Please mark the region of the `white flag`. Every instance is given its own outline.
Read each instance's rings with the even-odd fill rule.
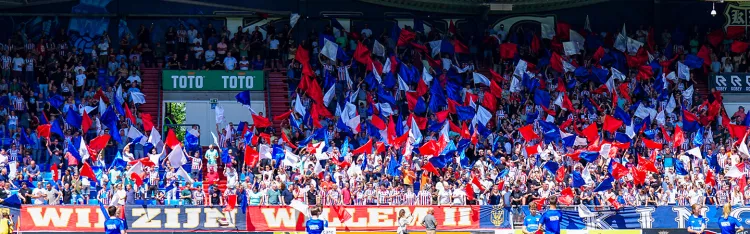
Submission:
[[[397,75],[398,77],[399,92],[400,91],[410,91],[409,88],[408,84],[399,76],[401,75]]]
[[[621,81],[625,81],[626,77],[625,75],[615,68],[613,67],[611,68],[612,76],[613,77],[620,80]]]
[[[264,159],[266,158],[271,159],[272,157],[272,149],[269,145],[265,144],[260,144],[259,149],[259,157],[260,159]]]
[[[214,145],[216,146],[220,145],[218,143],[217,137],[214,132],[211,132],[212,137]]]
[[[152,127],[152,129],[149,136],[148,141],[150,143],[157,149],[157,153],[161,153],[162,152],[158,152],[164,147],[164,144],[162,140],[162,137],[155,127]],[[153,163],[157,163],[158,165],[158,161]]]
[[[337,53],[338,49],[338,45],[336,43],[329,40],[324,39],[325,43],[325,44],[319,53],[325,56],[329,59],[335,62],[336,62]]]
[[[377,56],[384,57],[385,55],[385,47],[380,43],[376,40],[374,40],[373,49],[373,54]]]
[[[306,110],[302,103],[300,99],[300,95],[298,94],[295,100],[294,107],[295,112],[296,112],[303,116],[306,114]]]
[[[99,107],[98,105],[99,113],[100,115],[104,113],[106,111],[107,107],[107,106],[103,101],[101,97],[99,99]]]
[[[345,126],[346,125],[352,129],[353,133],[355,133],[356,134],[360,132],[356,129],[359,125],[361,120],[358,114],[355,116],[349,119],[345,122]]]
[[[429,85],[433,79],[433,76],[430,74],[428,69],[426,68],[428,67],[423,67],[422,76],[422,78],[425,83],[425,84]]]
[[[593,32],[590,25],[589,17],[587,14],[585,21],[584,30],[588,31],[589,32]]]
[[[288,205],[292,208],[305,216],[309,216],[309,206],[306,204],[300,201],[295,199],[296,200],[292,200],[292,202]]]
[[[81,154],[81,158],[85,161],[89,158],[90,158],[90,154],[85,143],[85,141],[81,141],[79,145],[79,149],[78,150],[80,156]],[[145,139],[142,139],[141,142],[146,142],[145,141]],[[142,144],[144,143],[140,143]],[[142,134],[141,135],[142,137]]]
[[[485,76],[477,72],[473,72],[473,78],[474,84],[476,84],[480,83],[485,85],[489,87],[491,84],[490,80]]]
[[[519,78],[523,78],[523,74],[525,74],[527,69],[528,63],[523,60],[519,60],[515,68],[514,72],[514,76],[516,76]]]
[[[666,106],[666,111],[671,114],[676,107],[676,102],[674,98],[674,95],[671,95],[669,100]]]
[[[475,124],[478,122],[482,124],[484,126],[486,126],[488,121],[492,118],[492,113],[491,113],[486,109],[482,106],[478,106],[477,113],[476,113],[472,122],[474,122],[471,124]]]
[[[131,101],[135,104],[142,104],[146,103],[145,96],[143,93],[139,92],[132,91],[130,92],[131,96]]]
[[[566,42],[563,42],[563,45],[565,54],[569,56],[577,54],[580,52],[580,49],[577,43],[575,42],[570,41]]]
[[[121,85],[118,85],[118,87],[115,93],[115,96],[118,102],[120,103],[124,103],[125,101],[123,95],[123,90]]]
[[[194,181],[191,177],[182,167],[178,167],[177,170],[176,174],[180,177],[181,177],[190,185],[191,185],[195,182]]]
[[[636,116],[642,119],[644,119],[648,116],[650,115],[650,108],[645,107],[642,103],[641,103],[636,110],[637,111],[633,114]]]
[[[627,38],[627,48],[629,53],[637,53],[639,49],[643,46],[643,43],[634,39],[630,38]]]
[[[569,35],[570,41],[575,42],[579,48],[583,48],[584,46],[585,40],[583,36],[578,33],[574,30],[570,29],[569,31]]]
[[[745,134],[745,135],[742,139],[739,147],[738,150],[742,155],[743,153],[746,157],[750,157],[750,152],[748,151],[748,147],[746,143],[747,134]]]
[[[615,49],[616,49],[623,52],[627,52],[628,38],[626,35],[621,33],[620,35],[619,33],[614,44]]]
[[[516,92],[521,92],[522,89],[521,86],[520,78],[513,76],[515,77],[512,77],[511,85],[510,86],[509,91],[513,93]]]
[[[665,114],[663,110],[657,114],[655,118],[656,122],[661,126],[665,125]]]
[[[432,57],[434,57],[439,54],[441,50],[441,46],[442,40],[437,40],[429,42],[429,44],[431,48],[431,53]]]
[[[332,85],[326,93],[325,92],[324,99],[324,103],[326,107],[329,106],[330,103],[334,97],[335,91],[335,85]]]
[[[553,39],[553,38],[555,35],[555,29],[554,25],[546,24],[547,23],[543,23],[541,24],[542,38],[547,39]]]
[[[372,73],[375,78],[378,82],[379,84],[383,82],[382,81],[381,77],[374,64],[374,62],[371,62],[372,66],[373,70],[372,68]]]
[[[689,80],[690,78],[690,71],[689,67],[678,61],[678,75],[677,73],[678,78],[684,79],[685,80]]]
[[[675,71],[671,71],[670,73],[665,76],[666,79],[674,81],[675,79],[676,81],[676,75]]]
[[[130,168],[126,173],[126,174],[128,177],[133,173],[140,174],[144,173],[143,166],[141,162],[140,161],[136,161],[138,162]]]
[[[578,207],[578,213],[581,218],[586,218],[595,217],[596,215],[595,213],[590,211],[584,204],[579,204]]]
[[[683,97],[685,97],[689,99],[687,100],[692,100],[693,92],[694,94],[694,89],[692,85],[689,88],[683,91],[682,92]]]
[[[572,64],[568,62],[563,59],[562,61],[563,67],[565,72],[574,72],[576,69],[576,67],[572,65]]]
[[[224,114],[224,110],[222,106],[218,106],[218,104],[215,108],[215,120],[217,124],[219,124],[223,123],[225,119]]]
[[[169,161],[171,166],[174,168],[180,167],[185,164],[187,163],[187,159],[185,158],[182,146],[178,145],[173,150],[168,156]]]
[[[411,139],[412,138],[414,143],[418,143],[421,142],[422,138],[422,135],[418,125],[416,122],[416,121],[413,117],[410,129],[411,127],[409,135]]]
[[[383,65],[382,72],[384,74],[389,73],[391,70],[392,63],[390,58],[386,58],[385,64]]]
[[[144,144],[146,143],[148,139],[137,129],[133,126],[132,125],[129,129],[127,134],[128,138],[133,139],[137,139],[135,138],[141,137],[141,140],[137,143]]]
[[[292,13],[290,17],[290,27],[293,28],[296,24],[300,18],[300,15],[296,13]]]
[[[588,168],[589,167],[584,167],[584,170],[582,172],[582,176],[586,184],[593,184],[595,183],[591,177],[590,172]]]

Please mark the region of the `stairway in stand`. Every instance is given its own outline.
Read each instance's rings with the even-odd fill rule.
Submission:
[[[704,98],[705,101],[707,97],[708,99],[708,95],[711,95],[711,91],[709,87],[708,80],[711,76],[709,74],[708,77],[703,78],[695,76],[697,77],[695,79],[697,83],[694,86],[694,93],[699,97]]]
[[[287,78],[286,73],[286,69],[276,72],[269,69],[268,68],[267,72],[268,91],[266,96],[268,101],[269,107],[268,106],[269,113],[268,117],[272,120],[272,118],[276,116],[284,113],[290,110],[291,106],[290,105],[289,91],[288,84],[283,82]],[[273,126],[275,129],[280,130],[281,121],[274,121]]]
[[[152,120],[156,128],[160,129],[161,120],[159,121],[161,114],[161,104],[162,100],[161,91],[161,68],[142,68],[142,72],[141,77],[143,83],[141,85],[141,92],[145,95],[146,103],[140,105],[139,109],[139,113],[146,113],[152,115]],[[145,129],[145,131],[150,131],[150,129]]]

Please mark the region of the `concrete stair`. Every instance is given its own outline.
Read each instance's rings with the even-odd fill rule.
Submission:
[[[284,83],[284,80],[287,79],[286,73],[286,69],[282,70],[279,72],[271,71],[272,70],[267,70],[268,77],[267,81],[269,90],[267,93],[267,98],[269,106],[269,120],[276,116],[284,113],[290,110],[291,106],[290,107],[289,87],[287,83]],[[273,121],[273,127],[278,130],[281,125],[281,121]]]

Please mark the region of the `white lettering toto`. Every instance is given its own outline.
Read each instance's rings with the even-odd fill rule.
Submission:
[[[223,81],[223,88],[228,89],[252,89],[254,86],[254,76],[238,76],[233,75],[229,76],[223,76],[221,77]]]
[[[173,83],[173,89],[178,89],[176,88],[185,89],[199,89],[203,88],[204,82],[204,76],[182,76],[174,75],[173,77],[172,75]]]

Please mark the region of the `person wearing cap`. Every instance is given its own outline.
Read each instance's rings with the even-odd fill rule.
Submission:
[[[0,216],[3,218],[0,218],[0,234],[9,234],[13,233],[14,229],[14,223],[12,219],[13,216],[9,214],[10,213],[4,211]]]

